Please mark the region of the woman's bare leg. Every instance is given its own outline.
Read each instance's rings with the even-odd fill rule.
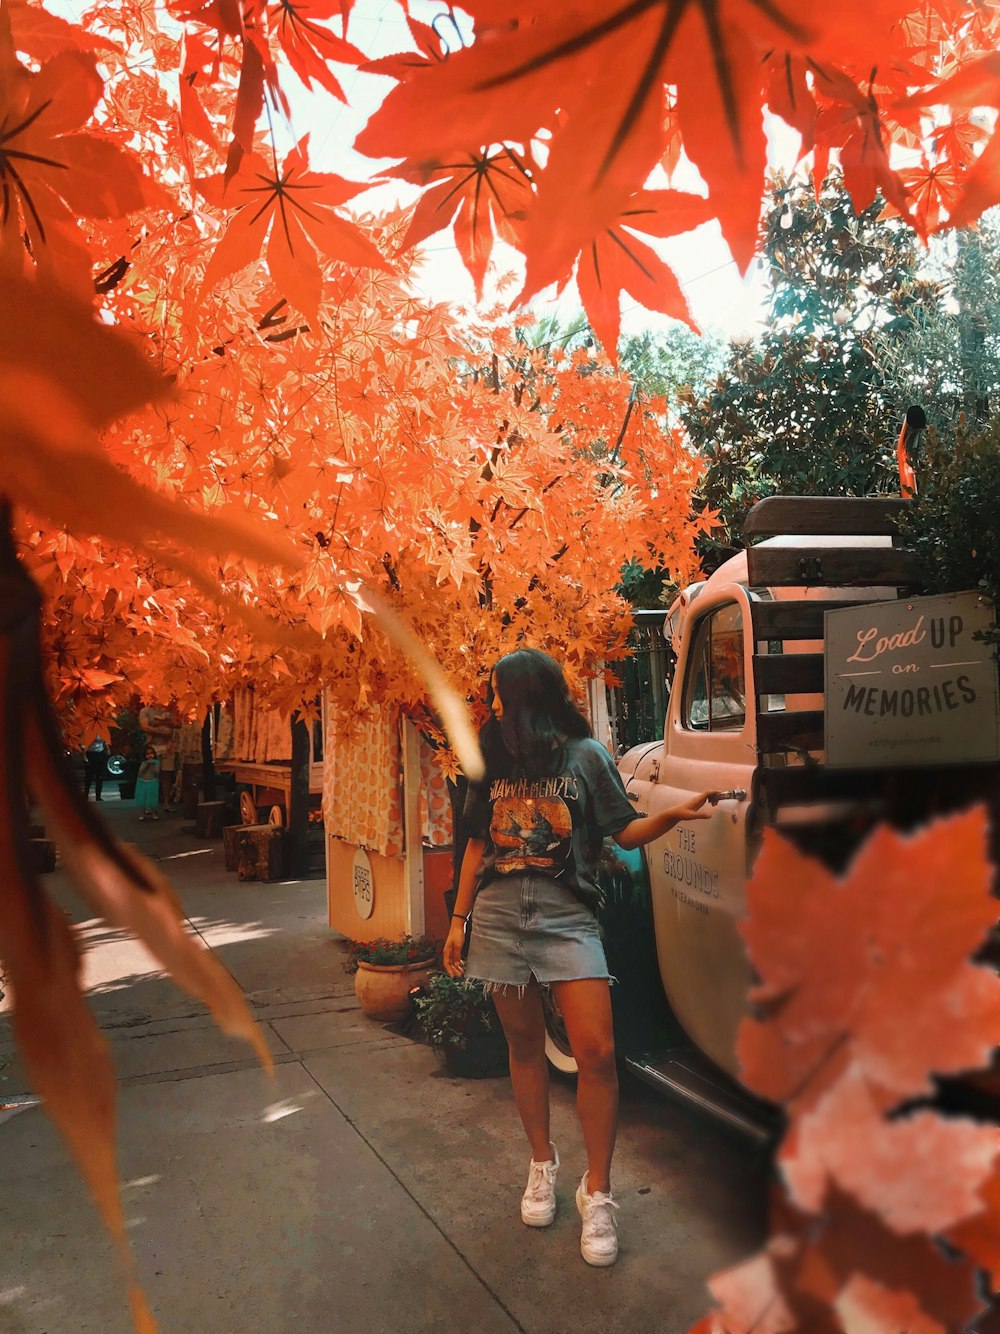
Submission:
[[[609,982],[605,979],[582,979],[552,983],[552,991],[563,1017],[572,1050],[578,1066],[577,1108],[588,1159],[588,1192],[610,1192],[610,1168],[616,1138],[618,1105],[618,1083],[611,1010]]]
[[[545,1028],[540,991],[537,983],[531,982],[520,995],[515,988],[495,992],[493,998],[509,1047],[511,1081],[515,1102],[531,1147],[533,1161],[544,1162],[551,1160],[549,1109],[549,1084],[548,1065],[544,1050]]]

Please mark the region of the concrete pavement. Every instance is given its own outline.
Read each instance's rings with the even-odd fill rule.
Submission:
[[[634,1083],[625,1083],[614,1185],[621,1206],[622,1258],[612,1270],[591,1270],[580,1260],[573,1192],[585,1162],[569,1085],[553,1084],[554,1134],[563,1159],[557,1221],[546,1231],[523,1228],[517,1214],[528,1158],[506,1080],[465,1081],[449,1078],[433,1051],[360,1015],[336,935],[325,926],[325,889],[321,879],[272,885],[242,884],[223,869],[220,844],[198,839],[180,816],[145,825],[125,804],[105,800],[103,811],[116,832],[158,859],[181,893],[192,925],[244,988],[276,1059],[274,1082],[158,971],[143,947],[85,916],[58,871],[45,884],[74,917],[86,949],[85,979],[93,1008],[114,1050],[120,1078],[120,1163],[129,1229],[141,1276],[164,1334],[421,1334],[449,1329],[481,1334],[682,1334],[706,1308],[704,1277],[758,1245],[766,1165],[745,1148]],[[0,1115],[0,1334],[127,1334],[130,1327],[109,1246],[56,1134],[39,1108]],[[29,1093],[17,1057],[0,1076],[0,1104]],[[12,1050],[8,1023],[0,1017],[0,1052]]]

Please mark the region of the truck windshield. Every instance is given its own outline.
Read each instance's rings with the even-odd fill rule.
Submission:
[[[694,640],[685,680],[683,702],[683,725],[690,730],[711,731],[742,729],[746,717],[744,649],[742,617],[739,605],[731,602],[701,618],[694,630]]]

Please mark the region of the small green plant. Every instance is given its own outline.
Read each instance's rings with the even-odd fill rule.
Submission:
[[[443,973],[433,975],[421,995],[415,997],[418,1015],[417,1022],[426,1040],[437,1052],[450,1048],[464,1049],[472,1037],[496,1030],[498,1022],[492,999],[485,993],[482,982],[451,977]]]
[[[342,964],[346,973],[355,974],[361,962],[382,966],[421,963],[433,959],[437,952],[437,944],[426,935],[416,937],[408,934],[394,939],[379,937],[369,941],[346,940],[347,957]]]
[[[918,490],[899,526],[900,535],[919,560],[923,591],[930,594],[979,589],[996,604],[1000,598],[1000,421],[996,421],[985,431],[974,434],[962,428],[953,447],[931,433],[918,466]],[[994,632],[986,637],[993,641],[999,636]]]

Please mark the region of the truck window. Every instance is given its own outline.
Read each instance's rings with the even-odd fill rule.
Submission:
[[[743,626],[739,604],[731,603],[717,609],[698,621],[685,682],[683,702],[683,726],[691,730],[714,731],[743,729],[746,713]]]

